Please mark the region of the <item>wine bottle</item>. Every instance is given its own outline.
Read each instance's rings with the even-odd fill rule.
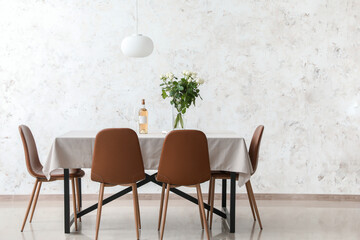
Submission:
[[[148,112],[146,108],[145,107],[145,99],[142,99],[142,105],[139,111],[139,133],[142,134],[147,134],[148,132]]]

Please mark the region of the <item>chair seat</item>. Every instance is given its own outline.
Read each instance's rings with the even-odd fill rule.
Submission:
[[[57,169],[53,171],[52,170],[51,175],[49,181],[58,180],[62,180],[64,177],[64,173],[63,169]],[[83,170],[79,169],[69,169],[69,177],[72,178],[82,178],[85,174],[85,172]],[[37,179],[42,179],[47,178],[44,176]]]
[[[224,171],[211,171],[211,177],[212,177],[216,179],[231,179],[230,172]],[[236,176],[236,180],[240,179],[239,178],[239,174],[237,172]]]
[[[83,170],[79,169],[69,169],[69,173],[70,177],[75,177],[77,178],[82,177],[86,174],[85,173]],[[51,173],[51,177],[64,177],[64,173],[63,169],[57,169],[52,172]]]

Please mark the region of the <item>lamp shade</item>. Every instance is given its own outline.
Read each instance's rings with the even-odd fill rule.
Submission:
[[[124,55],[130,57],[136,57],[138,58],[145,57],[151,54],[153,50],[154,46],[152,41],[149,37],[139,34],[134,34],[123,39],[122,43],[121,44],[121,49]]]

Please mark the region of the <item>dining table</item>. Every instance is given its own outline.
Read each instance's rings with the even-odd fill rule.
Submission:
[[[233,132],[223,132],[204,132],[207,138],[208,144],[210,165],[211,171],[225,171],[230,172],[230,206],[228,210],[227,205],[227,179],[222,179],[222,200],[221,209],[214,208],[213,213],[225,219],[231,234],[235,232],[236,185],[236,180],[238,177],[238,186],[244,185],[250,178],[253,171],[247,147],[244,138]],[[91,168],[94,147],[96,135],[100,131],[94,130],[86,130],[84,131],[71,131],[59,136],[54,139],[45,163],[43,169],[45,176],[50,179],[51,172],[57,169],[63,169],[64,173],[64,233],[70,233],[70,228],[74,221],[74,214],[70,215],[69,169],[86,168]],[[161,155],[164,140],[167,134],[161,132],[157,133],[138,134],[139,141],[145,170],[157,170]],[[80,197],[80,210],[77,214],[77,219],[97,209],[98,202],[82,210],[81,183],[81,179],[78,179],[79,183]],[[156,173],[146,173],[146,178],[136,183],[138,188],[146,184],[151,182],[161,187],[163,183],[156,181]],[[132,191],[130,186],[110,196],[103,200],[104,205]],[[198,199],[176,188],[171,188],[170,191],[198,205]],[[210,206],[204,202],[204,208],[209,210]]]

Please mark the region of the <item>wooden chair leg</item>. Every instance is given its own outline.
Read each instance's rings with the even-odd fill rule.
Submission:
[[[138,222],[138,228],[141,229],[141,222],[140,213],[139,200],[137,186],[136,188],[136,193],[137,207]]]
[[[208,200],[207,204],[210,205],[211,195],[211,181],[212,177],[209,182],[208,196]],[[207,210],[207,219],[206,217],[207,221],[209,220],[209,216],[210,212],[211,211]]]
[[[203,199],[201,190],[200,185],[201,184],[197,184],[196,186],[199,198],[198,196],[198,200],[201,208],[201,215],[205,226],[206,236],[207,234],[207,239],[210,240],[209,230],[208,227],[208,222],[207,224],[204,208]]]
[[[76,199],[76,193],[75,195],[76,190],[75,189],[74,178],[71,179],[72,189],[73,200],[72,203],[73,201],[74,217],[75,231],[77,231],[77,214]]]
[[[245,185],[246,187],[247,193],[249,201],[249,202],[251,209],[254,221],[256,221],[255,213],[254,211],[254,207],[252,201],[251,194],[249,188],[248,183],[247,181]]]
[[[76,193],[77,205],[78,212],[82,211],[81,210],[80,203],[80,193],[79,182],[78,178],[75,178]],[[81,221],[81,216],[79,219],[80,223]]]
[[[212,184],[211,193],[211,197],[210,212],[210,220],[209,225],[210,223],[210,229],[212,229],[213,212],[214,205],[214,201],[215,185],[215,178],[211,178],[211,186]]]
[[[100,223],[101,215],[102,206],[104,191],[104,185],[106,184],[102,183],[101,182],[99,194],[98,207],[97,213],[96,226],[96,233],[95,240],[99,239],[98,238],[98,235]]]
[[[163,238],[164,231],[166,218],[168,203],[169,198],[170,184],[167,184],[166,194],[165,198],[165,202],[163,216],[160,236],[160,240],[164,239]]]
[[[137,197],[136,190],[137,192],[136,188],[137,188],[136,184],[132,184],[133,197],[134,213],[135,219],[135,223],[137,239],[139,239],[139,222],[138,218],[137,203]]]
[[[27,210],[25,216],[21,230],[22,233],[23,231],[24,227],[26,223],[27,218],[31,207],[34,196],[37,186],[37,185],[39,181],[36,179],[32,193],[32,194],[30,198]]]
[[[253,204],[257,218],[260,228],[261,229],[263,229],[259,213],[256,202],[253,191],[250,180],[248,182],[249,189],[251,193],[251,196]]]
[[[163,207],[164,198],[165,188],[165,183],[162,184],[162,189],[160,203],[159,215],[158,224],[158,231],[160,230],[161,222]]]
[[[200,202],[198,201],[199,214],[201,223],[202,229],[204,229],[204,223],[202,217],[201,211]],[[199,194],[197,191],[197,199],[199,199]]]
[[[38,199],[42,183],[43,182],[39,182],[38,184],[37,191],[35,197],[33,206],[32,211],[29,222],[30,222],[31,224],[32,220],[34,214]]]

